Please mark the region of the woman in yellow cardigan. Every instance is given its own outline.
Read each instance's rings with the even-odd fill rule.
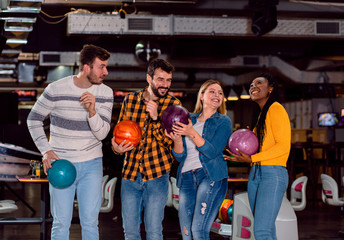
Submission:
[[[288,173],[286,167],[291,145],[291,131],[289,117],[283,106],[278,101],[278,84],[269,74],[263,73],[254,79],[250,86],[249,93],[252,101],[256,102],[252,120],[251,127],[258,137],[259,143],[259,149],[257,153],[250,156],[239,151],[240,155],[237,155],[227,150],[232,156],[225,156],[226,160],[251,163],[248,186],[248,196],[251,208],[254,218],[254,235],[256,240],[276,240],[276,234],[275,223],[281,204],[283,197],[288,185]]]

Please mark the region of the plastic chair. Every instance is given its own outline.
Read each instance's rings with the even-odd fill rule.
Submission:
[[[234,195],[234,199],[233,214],[232,218],[233,220],[231,229],[230,233],[232,237],[231,240],[254,240],[254,219],[249,203],[248,196],[247,192],[241,192]],[[284,197],[277,217],[275,222],[277,239],[280,240],[298,240],[298,227],[296,214],[287,198]],[[229,235],[229,231],[227,231],[227,235]],[[228,228],[223,230],[229,230]]]
[[[336,181],[330,176],[325,174],[321,174],[322,190],[322,199],[324,203],[335,206],[339,206],[343,207],[344,205],[344,200],[343,198],[339,198],[338,190],[338,186]]]
[[[179,208],[179,189],[176,184],[176,178],[172,177],[170,177],[170,179],[172,186],[172,202],[173,206],[177,211]]]
[[[291,190],[290,201],[291,205],[295,212],[296,211],[301,211],[305,209],[306,205],[306,188],[308,180],[308,178],[307,176],[303,176],[296,179],[295,179],[291,186]]]
[[[171,181],[169,181],[168,188],[168,193],[166,205],[168,207],[173,207],[172,196],[172,185]]]
[[[109,177],[109,175],[104,175],[102,179],[102,187],[101,185],[102,193],[102,204],[104,201],[104,196],[105,186]]]
[[[117,179],[117,177],[113,177],[115,178],[110,179],[107,183],[104,190],[104,201],[101,206],[100,211],[100,212],[105,213],[112,211],[114,203],[114,195]]]

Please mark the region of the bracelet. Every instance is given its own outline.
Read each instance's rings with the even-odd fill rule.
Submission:
[[[117,155],[122,155],[124,153],[118,153],[113,147],[112,145],[111,148],[114,154]]]

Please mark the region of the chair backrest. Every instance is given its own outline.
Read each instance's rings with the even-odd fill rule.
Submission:
[[[331,205],[338,206],[344,206],[344,202],[339,199],[338,192],[338,186],[335,180],[330,176],[326,174],[321,174],[322,190],[322,198],[323,202]]]
[[[291,191],[290,202],[292,206],[295,211],[303,211],[306,206],[306,185],[307,187],[308,178],[307,176],[303,176],[294,180],[294,181],[291,186]]]
[[[166,205],[167,207],[171,207],[173,206],[172,199],[172,184],[170,180],[168,183],[168,193]]]
[[[173,206],[177,211],[179,208],[179,189],[176,184],[176,178],[172,177],[170,177],[170,179],[172,187],[172,202]]]
[[[114,195],[117,179],[117,177],[113,177],[115,178],[110,179],[107,183],[104,190],[104,201],[101,207],[100,212],[109,212],[113,209],[114,199]]]
[[[104,175],[102,179],[102,187],[101,185],[102,193],[102,201],[103,203],[105,199],[104,198],[105,186],[109,177],[109,175]]]

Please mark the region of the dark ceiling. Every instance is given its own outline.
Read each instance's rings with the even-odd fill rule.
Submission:
[[[135,54],[135,46],[140,41],[148,41],[157,45],[163,55],[177,67],[177,71],[183,73],[178,81],[190,82],[184,86],[191,86],[198,87],[197,83],[204,80],[200,73],[228,75],[227,85],[248,83],[253,75],[264,70],[270,71],[278,77],[285,86],[291,86],[301,84],[314,84],[326,82],[338,85],[343,84],[344,74],[344,35],[341,30],[344,5],[337,1],[305,1],[269,0],[263,1],[249,0],[195,0],[185,1],[181,0],[161,1],[148,0],[124,1],[89,1],[47,0],[41,4],[41,11],[37,16],[37,21],[33,26],[33,30],[27,37],[28,42],[22,48],[22,53],[38,53],[42,51],[63,52],[78,52],[86,42],[99,45],[114,53]],[[339,35],[314,35],[278,34],[268,33],[258,37],[253,34],[249,28],[245,34],[171,34],[166,35],[142,34],[68,34],[67,17],[62,17],[72,11],[85,12],[93,14],[106,14],[115,15],[125,10],[127,19],[134,15],[151,16],[177,16],[203,18],[207,17],[220,18],[246,18],[251,21],[253,11],[251,6],[252,2],[262,2],[269,4],[277,2],[277,15],[278,27],[286,23],[285,32],[292,28],[292,20],[303,21],[315,20],[326,21],[334,21],[339,23]],[[141,73],[145,70],[146,64],[140,62],[135,66],[131,66],[132,70]],[[259,63],[259,57],[267,57],[266,64]],[[121,71],[125,66],[113,66],[114,71]],[[312,77],[324,74],[328,74],[329,78]],[[233,64],[234,59],[242,60],[241,64]],[[145,84],[145,75],[142,73],[141,84]],[[122,87],[132,87],[132,84],[127,86],[121,81]],[[119,79],[109,79],[115,82]]]
[[[295,61],[310,58],[319,58],[331,56],[344,56],[343,37],[332,38],[320,38],[287,36],[279,37],[268,35],[257,37],[253,35],[225,37],[221,36],[197,36],[189,34],[191,36],[155,37],[144,36],[148,38],[153,38],[160,44],[162,52],[166,52],[171,58],[216,59],[225,59],[240,55],[274,55],[289,61]],[[79,51],[83,43],[95,42],[104,45],[109,51],[134,52],[135,46],[142,38],[141,36],[100,35],[66,36],[66,19],[56,24],[61,18],[52,18],[40,13],[32,33],[28,37],[28,44],[23,47],[23,51],[33,52],[48,51]],[[252,13],[249,7],[248,0],[218,0],[170,1],[138,1],[124,5],[128,13],[147,15],[214,16],[251,17]],[[278,18],[292,18],[307,19],[311,18],[322,19],[339,19],[343,18],[344,5],[335,7],[325,0],[328,6],[324,5],[294,3],[286,0],[280,0],[277,6]],[[93,5],[88,1],[70,1],[46,0],[42,5],[42,12],[54,17],[63,15],[70,12],[72,8],[79,9],[84,9],[93,13],[106,13],[119,11],[121,7],[121,1],[93,1]],[[299,62],[298,67],[302,69],[306,68]],[[195,2],[193,3],[182,3],[184,2]]]

